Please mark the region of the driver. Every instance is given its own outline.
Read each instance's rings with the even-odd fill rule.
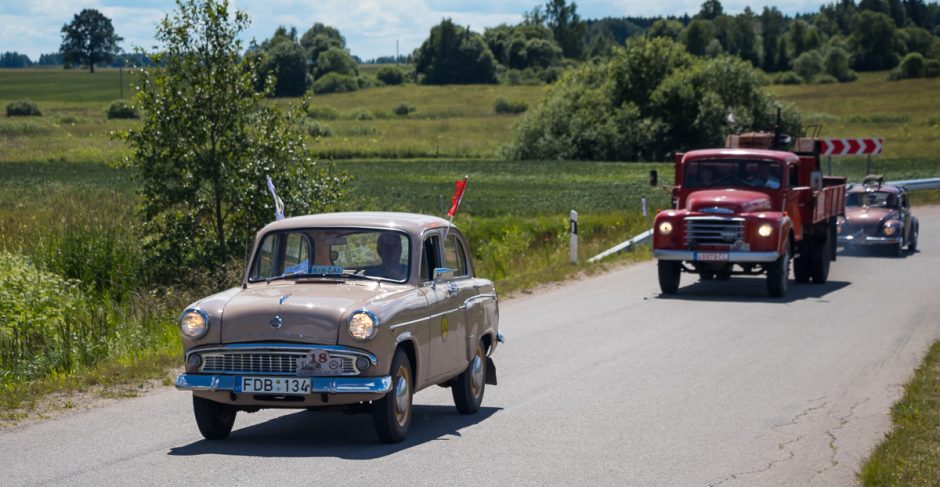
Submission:
[[[706,166],[701,168],[701,186],[705,187],[709,187],[714,181],[714,172],[712,168]]]
[[[770,173],[770,163],[766,162],[760,162],[757,167],[757,174],[753,175],[748,181],[753,187],[763,187],[771,189],[779,189],[781,185],[779,178]]]
[[[376,251],[381,260],[381,265],[367,268],[365,273],[368,275],[396,280],[404,280],[407,276],[407,265],[400,263],[402,252],[402,248],[401,239],[399,235],[393,232],[384,232],[379,235],[376,245]]]

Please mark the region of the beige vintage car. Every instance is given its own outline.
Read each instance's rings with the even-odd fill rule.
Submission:
[[[491,355],[503,338],[498,329],[498,301],[493,282],[475,276],[466,240],[457,228],[437,217],[401,213],[363,212],[294,217],[267,225],[256,236],[254,248],[241,285],[191,304],[179,319],[185,351],[186,371],[177,378],[176,388],[192,391],[196,422],[205,439],[222,439],[230,434],[237,411],[253,412],[263,408],[369,407],[380,439],[396,443],[405,437],[411,422],[413,393],[433,385],[450,387],[459,413],[474,414],[481,405],[486,384],[496,385],[496,373]]]

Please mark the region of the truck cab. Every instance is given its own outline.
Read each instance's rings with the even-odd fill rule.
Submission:
[[[658,260],[659,283],[664,294],[677,293],[681,273],[698,274],[702,280],[727,279],[736,274],[749,275],[766,274],[768,294],[773,297],[785,296],[792,260],[796,281],[822,283],[827,280],[830,262],[835,259],[836,219],[844,213],[845,178],[823,177],[820,170],[817,145],[813,139],[800,139],[795,146],[803,152],[774,150],[761,147],[768,137],[765,133],[729,137],[728,148],[697,150],[675,156],[675,186],[671,187],[673,207],[656,215],[653,232],[653,254]]]

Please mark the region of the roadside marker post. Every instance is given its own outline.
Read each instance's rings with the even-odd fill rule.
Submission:
[[[578,212],[571,209],[569,222],[570,242],[569,262],[573,264],[577,264],[578,260]]]
[[[880,137],[875,138],[837,138],[819,139],[819,143],[820,155],[824,155],[828,156],[829,166],[829,173],[832,174],[831,161],[831,156],[867,156],[866,170],[866,174],[871,174],[871,156],[881,154],[883,150],[884,139]]]

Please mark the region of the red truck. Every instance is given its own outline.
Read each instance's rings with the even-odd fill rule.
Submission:
[[[681,273],[696,273],[702,280],[727,279],[733,274],[748,275],[766,274],[767,292],[772,297],[783,297],[787,291],[792,258],[795,281],[825,283],[828,277],[830,262],[835,260],[837,219],[845,213],[845,177],[824,177],[821,172],[818,142],[811,138],[797,139],[794,151],[770,150],[780,134],[752,133],[728,136],[727,148],[700,150],[675,155],[675,184],[672,188],[672,209],[656,214],[653,231],[653,253],[658,262],[659,283],[663,294],[674,294],[678,291]],[[651,183],[656,186],[657,174],[651,172]]]

